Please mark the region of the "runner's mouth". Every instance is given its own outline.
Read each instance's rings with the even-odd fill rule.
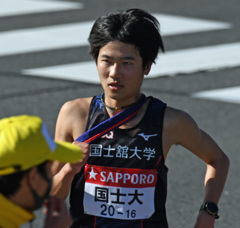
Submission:
[[[117,83],[111,83],[107,85],[112,89],[115,90],[121,89],[123,86],[121,84]]]

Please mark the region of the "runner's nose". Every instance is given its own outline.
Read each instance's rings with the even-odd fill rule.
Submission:
[[[121,73],[120,70],[121,72],[120,68],[121,67],[117,65],[119,64],[113,64],[110,70],[110,72],[109,76],[113,78],[119,78]]]

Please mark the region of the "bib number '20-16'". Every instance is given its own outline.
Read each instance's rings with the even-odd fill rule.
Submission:
[[[101,214],[103,217],[114,216],[114,215],[116,211],[115,210],[115,209],[111,204],[108,208],[108,205],[102,204],[101,207],[101,209],[103,209],[101,212]],[[136,210],[128,210],[125,212],[127,217],[128,218],[134,219],[136,216]],[[118,213],[119,213],[121,212],[116,212]]]

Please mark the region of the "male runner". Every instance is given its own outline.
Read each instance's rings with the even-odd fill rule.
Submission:
[[[91,48],[90,53],[96,62],[96,65],[104,93],[93,97],[77,99],[64,104],[59,114],[56,127],[56,139],[71,142],[75,140],[87,130],[122,111],[143,102],[143,106],[134,118],[123,125],[111,131],[90,143],[90,155],[86,165],[78,174],[75,169],[64,166],[58,173],[59,178],[55,178],[55,184],[66,183],[54,193],[66,197],[72,182],[71,190],[70,209],[73,220],[72,227],[151,227],[168,228],[165,206],[167,190],[167,170],[165,163],[168,152],[173,144],[180,144],[205,162],[207,166],[205,181],[205,193],[203,199],[203,204],[196,220],[195,228],[213,228],[215,219],[218,215],[217,205],[223,190],[229,167],[229,161],[227,157],[210,136],[200,129],[194,120],[186,113],[168,106],[164,102],[152,97],[146,97],[141,91],[141,86],[145,75],[148,75],[160,49],[164,51],[163,43],[159,30],[159,23],[154,17],[145,11],[138,9],[131,9],[125,11],[110,13],[97,19],[92,28],[89,38]]]

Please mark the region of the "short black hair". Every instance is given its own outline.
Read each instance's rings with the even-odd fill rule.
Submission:
[[[0,176],[0,193],[1,193],[6,197],[8,197],[14,194],[19,190],[21,181],[26,173],[27,173],[33,168],[30,168],[30,169],[22,171],[7,175]],[[45,166],[46,166],[47,161],[45,161],[37,166],[37,169],[40,175],[46,176],[47,175]]]
[[[153,16],[147,12],[141,9],[131,9],[124,11],[118,11],[114,13],[109,13],[105,16],[99,17],[95,22],[91,30],[88,40],[91,48],[89,53],[93,57],[96,62],[99,54],[100,49],[108,43],[112,41],[118,41],[129,44],[134,45],[138,50],[142,59],[144,68],[149,61],[154,62],[157,57],[160,48],[164,53],[164,47],[161,35],[159,29],[159,23],[157,19]]]

